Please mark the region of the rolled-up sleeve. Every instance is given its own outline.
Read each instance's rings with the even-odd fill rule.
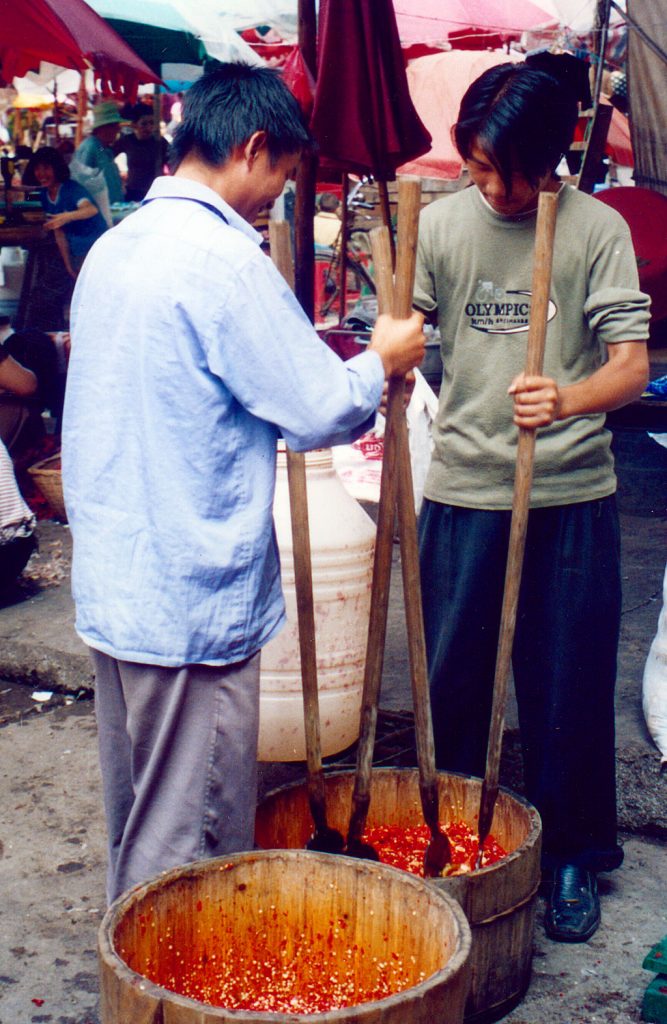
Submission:
[[[616,219],[615,232],[612,236],[601,234],[594,239],[596,250],[591,261],[589,292],[583,311],[589,327],[604,344],[611,344],[626,341],[643,341],[647,339],[650,314],[650,297],[640,290],[636,258],[629,229],[620,216],[613,211],[607,211],[607,217],[613,214]]]

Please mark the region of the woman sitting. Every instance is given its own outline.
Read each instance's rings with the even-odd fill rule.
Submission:
[[[52,244],[47,244],[39,254],[39,266],[36,283],[38,291],[31,304],[30,326],[49,330],[67,327],[65,309],[69,304],[75,279],[87,253],[95,241],[104,233],[107,225],[88,192],[77,182],[71,179],[69,169],[62,155],[53,147],[44,147],[36,152],[30,161],[24,175],[24,184],[36,184],[40,186],[40,200],[47,217],[44,229],[51,234],[57,248],[55,253]]]

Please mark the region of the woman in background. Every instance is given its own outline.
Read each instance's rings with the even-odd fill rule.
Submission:
[[[24,184],[36,184],[40,186],[40,200],[47,217],[44,229],[52,236],[57,252],[49,239],[38,254],[38,270],[30,304],[29,323],[30,327],[48,330],[61,330],[67,327],[66,309],[69,305],[75,280],[85,257],[92,245],[106,230],[107,225],[90,195],[79,183],[71,179],[69,169],[62,155],[55,148],[45,147],[34,153],[24,174]]]

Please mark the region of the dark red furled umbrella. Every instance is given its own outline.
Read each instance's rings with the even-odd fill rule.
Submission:
[[[420,120],[410,96],[392,0],[320,0],[318,38],[318,73],[311,126],[326,161],[343,172],[344,198],[347,194],[347,172],[372,175],[377,181],[384,224],[391,227],[387,181],[395,178],[397,166],[430,150],[431,136]],[[346,282],[347,207],[344,201],[339,273],[341,282]],[[346,291],[341,286],[341,318],[345,315]],[[393,236],[390,232],[393,254]]]
[[[370,174],[382,181],[395,178],[396,167],[429,150],[431,141],[430,135],[421,122],[410,97],[392,0],[320,0],[318,40],[318,70],[314,106],[311,124],[322,155],[341,169],[359,174]]]
[[[0,0],[0,75],[8,82],[38,68],[41,61],[47,61],[57,65],[82,71],[89,67],[94,68],[102,93],[125,93],[129,100],[134,98],[139,83],[159,83],[160,79],[108,25],[82,0]]]

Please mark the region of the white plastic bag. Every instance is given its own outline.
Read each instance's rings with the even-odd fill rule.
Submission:
[[[384,444],[385,419],[379,412],[373,430],[359,438],[353,445],[341,445],[333,449],[334,466],[349,493],[359,500],[378,503],[380,495],[380,485]],[[430,463],[433,446],[431,435],[431,427],[438,408],[438,399],[422,374],[416,368],[414,389],[406,411],[416,514],[420,511],[426,477]]]
[[[415,386],[406,413],[409,436],[409,444],[415,504],[415,510],[418,515],[422,503],[426,476],[430,465],[433,446],[432,433],[432,424],[438,410],[438,399],[430,386],[419,370],[415,369]]]
[[[69,167],[71,177],[89,192],[108,226],[111,227],[113,223],[109,199],[108,187],[102,170],[98,168],[91,168],[81,162],[75,155],[71,161]]]
[[[642,689],[643,712],[648,729],[661,754],[661,763],[664,770],[667,766],[667,567],[666,565],[663,587],[663,606],[659,617],[657,633],[651,645],[644,670]]]
[[[371,503],[379,503],[383,452],[385,419],[378,412],[374,428],[352,444],[335,446],[332,450],[334,466],[346,489],[356,500]]]

